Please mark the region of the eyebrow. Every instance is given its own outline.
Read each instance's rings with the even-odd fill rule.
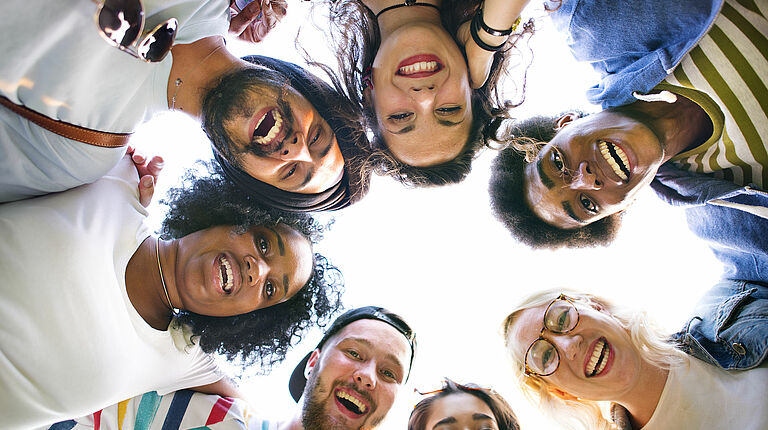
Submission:
[[[494,420],[494,418],[485,414],[481,413],[476,413],[472,415],[473,420]]]
[[[397,135],[404,134],[413,131],[415,128],[415,126],[411,125],[409,125],[400,130],[396,131],[394,131],[386,130],[390,133]]]
[[[456,122],[453,122],[441,119],[437,119],[438,124],[448,127],[453,127],[457,126],[462,123],[463,123],[466,118],[465,118],[460,121]]]
[[[289,289],[289,281],[288,276],[289,275],[285,274],[283,276],[283,295],[281,299],[281,300],[285,298],[287,296]]]
[[[441,425],[448,424],[452,424],[457,422],[456,418],[451,416],[452,417],[447,417],[437,422],[432,428],[433,429],[434,429]]]
[[[536,163],[537,170],[541,181],[544,186],[548,189],[552,189],[554,187],[554,183],[548,175],[544,172],[542,163],[543,157],[539,157]]]
[[[280,234],[271,226],[265,226],[266,228],[272,232],[273,232],[276,237],[278,247],[280,256],[284,256],[285,254],[285,250],[284,243]]]
[[[561,204],[563,208],[570,218],[571,218],[581,224],[586,224],[586,222],[577,216],[574,211],[569,201],[562,201]]]

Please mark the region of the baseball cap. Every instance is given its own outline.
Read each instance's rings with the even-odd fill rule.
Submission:
[[[320,341],[315,348],[306,355],[295,368],[289,380],[289,390],[294,400],[298,402],[304,390],[307,380],[304,373],[307,363],[314,349],[321,349],[327,340],[346,326],[358,320],[367,319],[379,320],[393,327],[407,339],[411,349],[411,356],[406,380],[407,382],[409,376],[416,350],[416,344],[415,333],[400,316],[381,307],[367,306],[350,310],[338,317],[329,327]]]

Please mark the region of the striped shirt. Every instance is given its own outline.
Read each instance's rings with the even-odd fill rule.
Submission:
[[[714,133],[704,144],[673,157],[671,161],[683,169],[705,173],[743,185],[752,185],[764,190],[768,187],[768,90],[765,83],[768,78],[768,0],[726,0],[720,13],[709,32],[684,58],[671,74],[655,88],[673,92],[689,98],[704,109],[712,120]]]
[[[235,399],[185,390],[181,390],[162,396],[153,391],[121,402],[87,416],[54,424],[47,430],[174,430],[178,429],[187,430],[200,429],[223,430],[276,430],[277,423],[259,419],[249,413],[247,406],[244,402]]]

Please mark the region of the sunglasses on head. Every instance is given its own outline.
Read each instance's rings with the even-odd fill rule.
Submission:
[[[140,0],[104,0],[100,4],[95,16],[95,20],[99,30],[99,34],[111,45],[129,54],[146,62],[158,62],[163,60],[170,50],[176,37],[178,22],[175,18],[171,18],[161,23],[146,34],[142,34],[145,23],[144,8]]]

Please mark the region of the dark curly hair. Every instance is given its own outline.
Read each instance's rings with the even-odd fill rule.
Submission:
[[[270,307],[235,316],[225,317],[213,317],[182,311],[178,320],[191,328],[201,347],[207,353],[218,352],[230,359],[240,358],[244,366],[257,362],[267,371],[272,365],[283,360],[288,349],[300,341],[305,331],[312,323],[324,327],[331,317],[341,309],[341,296],[344,282],[341,272],[322,255],[315,253],[313,274],[309,282],[289,300]],[[308,214],[283,212],[263,206],[222,176],[221,168],[216,163],[202,163],[204,172],[188,172],[181,186],[171,189],[166,199],[161,202],[169,207],[168,214],[163,222],[161,234],[164,239],[177,238],[214,226],[231,225],[238,231],[245,231],[255,225],[273,225],[282,223],[301,233],[313,243],[320,241],[325,228]]]
[[[382,138],[374,110],[365,100],[363,86],[364,71],[372,64],[381,42],[377,21],[374,14],[359,0],[338,0],[323,3],[329,10],[330,23],[327,28],[327,37],[337,59],[340,73],[338,77],[328,68],[312,62],[325,70],[337,88],[359,104],[359,109],[365,114],[365,121],[360,124],[361,130],[371,130],[373,134],[370,145],[370,154],[364,166],[380,175],[390,176],[406,185],[415,187],[436,186],[460,182],[471,172],[471,163],[481,148],[494,139],[500,118],[508,118],[508,110],[522,103],[523,95],[518,103],[503,101],[499,83],[502,75],[506,73],[509,55],[514,44],[519,38],[509,39],[508,47],[495,53],[490,73],[483,87],[472,91],[473,120],[470,134],[461,151],[454,159],[437,165],[423,167],[411,166],[397,159],[386,146]],[[465,56],[463,44],[455,39],[459,26],[470,19],[482,4],[482,0],[444,0],[440,10],[443,27],[451,34]],[[532,35],[533,25],[525,24],[524,34]],[[311,62],[309,54],[304,51],[306,60]]]
[[[497,423],[499,430],[519,430],[520,428],[513,410],[503,397],[494,391],[485,389],[473,384],[460,385],[447,378],[443,384],[443,389],[437,393],[420,401],[415,406],[409,418],[408,426],[408,430],[426,430],[427,423],[431,406],[436,400],[453,394],[464,393],[474,396],[484,402],[491,410]]]
[[[525,198],[524,177],[524,166],[535,160],[541,147],[555,136],[556,132],[554,127],[557,117],[536,116],[513,124],[509,130],[510,139],[508,147],[500,151],[493,163],[489,188],[492,208],[496,217],[510,232],[513,236],[525,244],[536,249],[547,248],[556,249],[564,246],[571,248],[606,246],[613,241],[621,225],[621,213],[611,215],[583,227],[575,229],[563,229],[550,225],[538,217],[530,208]]]

